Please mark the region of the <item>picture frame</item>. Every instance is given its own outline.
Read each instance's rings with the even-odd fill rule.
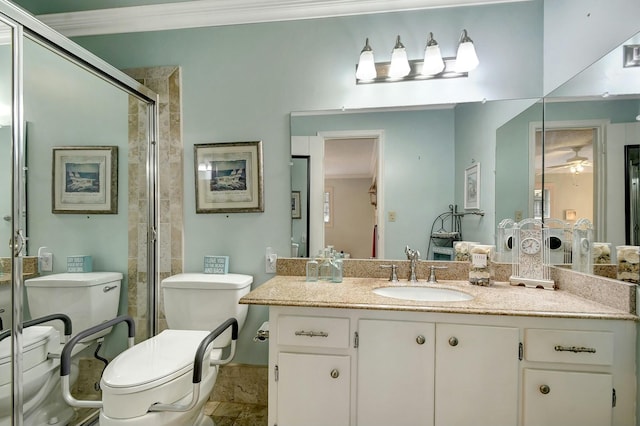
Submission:
[[[194,145],[194,163],[195,179],[196,213],[223,213],[264,212],[263,177],[263,160],[262,141],[250,141],[248,142],[231,142],[198,144]]]
[[[464,210],[476,210],[480,208],[480,163],[475,163],[465,169],[464,176]]]
[[[300,191],[292,191],[291,198],[291,215],[292,219],[301,219],[301,214],[300,195]]]
[[[118,210],[118,146],[67,146],[65,147],[53,147],[52,152],[52,214],[117,214]]]

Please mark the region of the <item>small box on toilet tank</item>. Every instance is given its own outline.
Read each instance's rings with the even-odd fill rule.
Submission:
[[[204,273],[211,274],[227,274],[229,265],[229,256],[204,256]]]
[[[75,255],[71,256],[67,256],[67,272],[71,273],[75,273],[92,272],[92,256],[86,255]]]

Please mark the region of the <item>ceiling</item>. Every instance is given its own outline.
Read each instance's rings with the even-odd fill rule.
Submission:
[[[325,178],[371,178],[376,175],[377,160],[376,139],[368,138],[358,138],[354,139],[325,139],[324,172]]]
[[[69,10],[71,1],[55,0],[44,2],[47,6],[43,8],[41,0],[14,0],[14,2],[37,16],[41,21],[67,36],[76,36],[145,31],[151,31],[239,24],[320,18],[436,8],[504,3],[511,3],[531,0],[200,0],[165,2],[158,0],[159,4],[149,4],[154,0],[121,0],[115,4],[127,7],[113,7],[109,1],[79,2],[76,11]]]

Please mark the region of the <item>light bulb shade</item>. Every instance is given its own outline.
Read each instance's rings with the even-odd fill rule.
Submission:
[[[443,61],[439,47],[437,44],[429,46],[429,44],[425,49],[424,61],[422,71],[422,75],[434,75],[439,73],[443,71],[445,67],[444,61]]]
[[[458,47],[456,58],[456,71],[461,73],[468,72],[474,69],[479,65],[479,61],[476,52],[473,42],[468,36],[466,30],[463,30]]]
[[[406,51],[404,47],[400,41],[400,35],[397,38],[396,44],[392,52],[391,62],[389,69],[389,78],[394,79],[398,79],[404,77],[410,73],[410,67]]]
[[[374,59],[373,52],[370,46],[367,37],[365,45],[361,52],[359,60],[356,71],[356,78],[359,80],[374,80],[377,76]]]
[[[356,74],[356,78],[360,80],[374,80],[377,76],[373,53],[372,51],[363,51],[360,56],[359,62],[357,66]]]

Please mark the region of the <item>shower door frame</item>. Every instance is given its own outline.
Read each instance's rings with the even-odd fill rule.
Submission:
[[[24,248],[26,243],[25,222],[22,218],[22,212],[26,206],[25,163],[25,131],[23,85],[23,42],[26,37],[40,44],[141,101],[147,105],[148,128],[147,140],[148,154],[146,159],[147,175],[148,213],[147,244],[147,284],[148,288],[147,311],[147,328],[149,336],[157,335],[158,297],[158,214],[158,106],[159,98],[157,94],[116,68],[82,48],[13,4],[5,0],[0,0],[0,21],[12,28],[12,132],[11,151],[12,157],[11,232],[11,294],[12,304],[11,351],[12,373],[12,426],[23,426],[23,367],[22,360],[23,338],[22,322],[23,314],[23,258],[26,254]]]

